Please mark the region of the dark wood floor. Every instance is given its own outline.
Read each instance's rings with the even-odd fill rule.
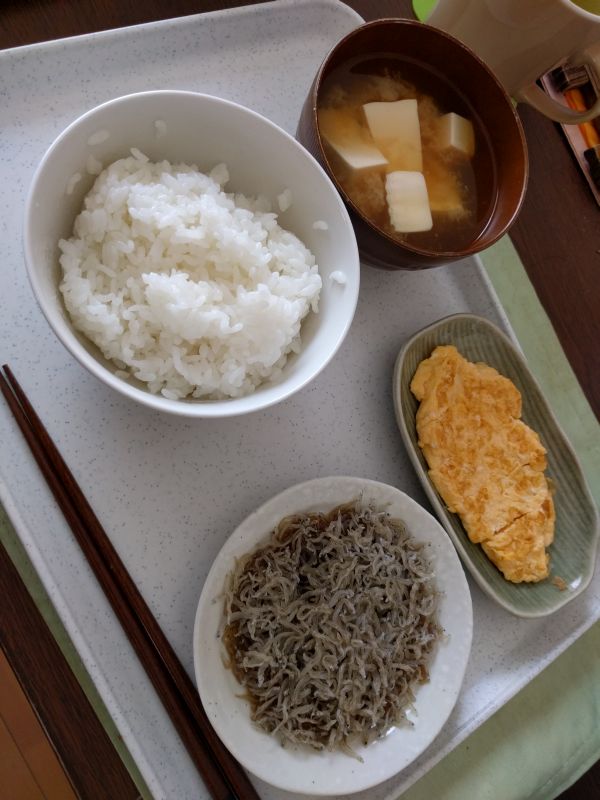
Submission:
[[[76,800],[76,795],[66,774],[44,731],[19,684],[4,654],[0,650],[0,786],[4,787],[5,797],[15,800]]]

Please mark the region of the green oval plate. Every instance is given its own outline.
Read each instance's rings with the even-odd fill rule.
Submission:
[[[482,589],[507,610],[520,617],[540,617],[554,612],[579,595],[589,584],[593,575],[600,529],[597,510],[576,455],[559,425],[521,354],[505,334],[484,318],[469,314],[458,314],[444,318],[415,334],[402,348],[397,358],[393,381],[393,391],[396,416],[403,440],[414,467],[436,513],[452,540],[465,566]],[[554,497],[556,512],[555,540],[549,549],[551,560],[551,578],[534,584],[515,584],[508,582],[486,556],[480,546],[470,541],[458,516],[448,510],[429,478],[426,463],[418,444],[415,421],[418,403],[410,391],[410,383],[420,361],[429,356],[435,347],[442,344],[453,344],[468,360],[485,362],[513,381],[522,394],[522,420],[538,433],[547,451],[548,468],[546,473],[557,488]],[[553,575],[565,580],[567,588],[561,591],[552,582]]]

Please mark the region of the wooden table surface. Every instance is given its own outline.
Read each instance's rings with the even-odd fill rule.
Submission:
[[[600,210],[578,169],[559,127],[527,107],[518,106],[530,150],[530,180],[524,207],[510,234],[533,285],[596,416],[600,417]],[[123,788],[125,779],[113,754],[114,770],[106,769],[110,762],[104,741],[96,763],[104,766],[104,788],[89,789],[90,769],[87,751],[83,758],[72,742],[90,740],[91,711],[85,707],[76,714],[64,713],[65,695],[82,708],[81,698],[66,691],[62,670],[36,669],[50,644],[45,634],[43,620],[32,613],[26,638],[12,627],[7,606],[2,607],[0,640],[12,665],[47,729],[53,734],[55,744],[81,797],[131,797]],[[214,0],[4,0],[0,5],[0,49],[183,15],[244,5],[243,1]],[[366,20],[389,16],[412,16],[410,0],[347,0]],[[599,765],[562,797],[571,800],[600,795]],[[15,572],[6,567],[2,583],[9,595],[26,592]],[[55,662],[61,656],[50,653]],[[60,703],[51,702],[58,695]]]

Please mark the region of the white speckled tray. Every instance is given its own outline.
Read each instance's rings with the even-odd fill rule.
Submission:
[[[281,405],[252,416],[220,421],[167,418],[133,404],[109,391],[71,359],[49,329],[28,286],[21,251],[21,225],[24,197],[35,166],[52,139],[76,116],[104,100],[136,90],[178,88],[213,93],[246,104],[293,132],[314,71],[332,44],[361,20],[346,7],[331,0],[291,0],[182,19],[0,52],[1,127],[0,132],[0,230],[3,252],[0,276],[0,357],[12,366],[91,501],[126,564],[186,667],[192,672],[192,627],[201,585],[221,544],[247,513],[284,488],[319,475],[352,474],[394,485],[428,505],[403,447],[394,417],[391,388],[394,360],[402,343],[418,329],[452,312],[471,311],[509,329],[479,262],[472,259],[444,269],[394,274],[364,269],[358,310],[350,335],[334,360],[312,385]],[[155,797],[182,800],[208,796],[49,494],[5,406],[0,405],[0,497],[83,660]],[[396,777],[368,793],[369,800],[396,797],[538,673],[600,616],[600,578],[598,574],[587,592],[556,614],[543,620],[516,620],[471,585],[475,609],[473,651],[461,697],[445,728],[421,758]],[[256,781],[263,800],[274,800],[284,795]]]

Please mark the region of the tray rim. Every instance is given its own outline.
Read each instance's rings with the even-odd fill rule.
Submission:
[[[96,663],[80,636],[80,628],[63,598],[60,587],[46,566],[36,541],[29,536],[29,531],[4,481],[0,478],[0,498],[10,522],[15,530],[61,619],[77,653],[101,696],[103,704],[121,731],[128,733],[124,746],[140,768],[145,779],[150,778],[149,785],[153,791],[161,786],[155,779],[156,773],[137,746],[135,735],[128,731],[127,719],[122,712],[110,686],[105,682],[102,667]],[[323,5],[340,8],[348,15],[352,15],[358,25],[364,19],[344,3],[337,0],[274,0],[257,6],[242,6],[216,11],[210,11],[146,23],[31,44],[0,50],[0,60],[27,55],[26,51],[37,51],[70,46],[103,37],[110,41],[148,28],[175,27],[197,24],[208,18],[235,16],[244,13],[255,13],[268,8]],[[587,616],[573,625],[569,634],[548,653],[535,664],[525,680],[517,680],[480,708],[478,713],[457,730],[453,741],[446,744],[422,767],[405,779],[402,791],[407,789],[463,741],[497,710],[529,683],[550,663],[558,657],[593,625],[600,616],[600,608],[597,614]],[[483,267],[480,256],[474,256],[478,270],[478,278],[485,285],[496,312],[507,328],[507,334],[519,348],[515,333],[490,279]]]
[[[212,19],[224,16],[254,14],[259,11],[268,11],[274,8],[288,7],[294,9],[304,6],[312,7],[318,5],[341,9],[349,16],[353,16],[359,25],[366,20],[342,0],[269,0],[257,4],[250,2],[240,5],[218,10],[197,12],[158,20],[68,36],[7,48],[0,48],[0,59],[23,56],[27,56],[30,51],[61,49],[81,43],[100,41],[104,38],[113,40],[143,31],[164,27],[187,27],[208,17]]]

